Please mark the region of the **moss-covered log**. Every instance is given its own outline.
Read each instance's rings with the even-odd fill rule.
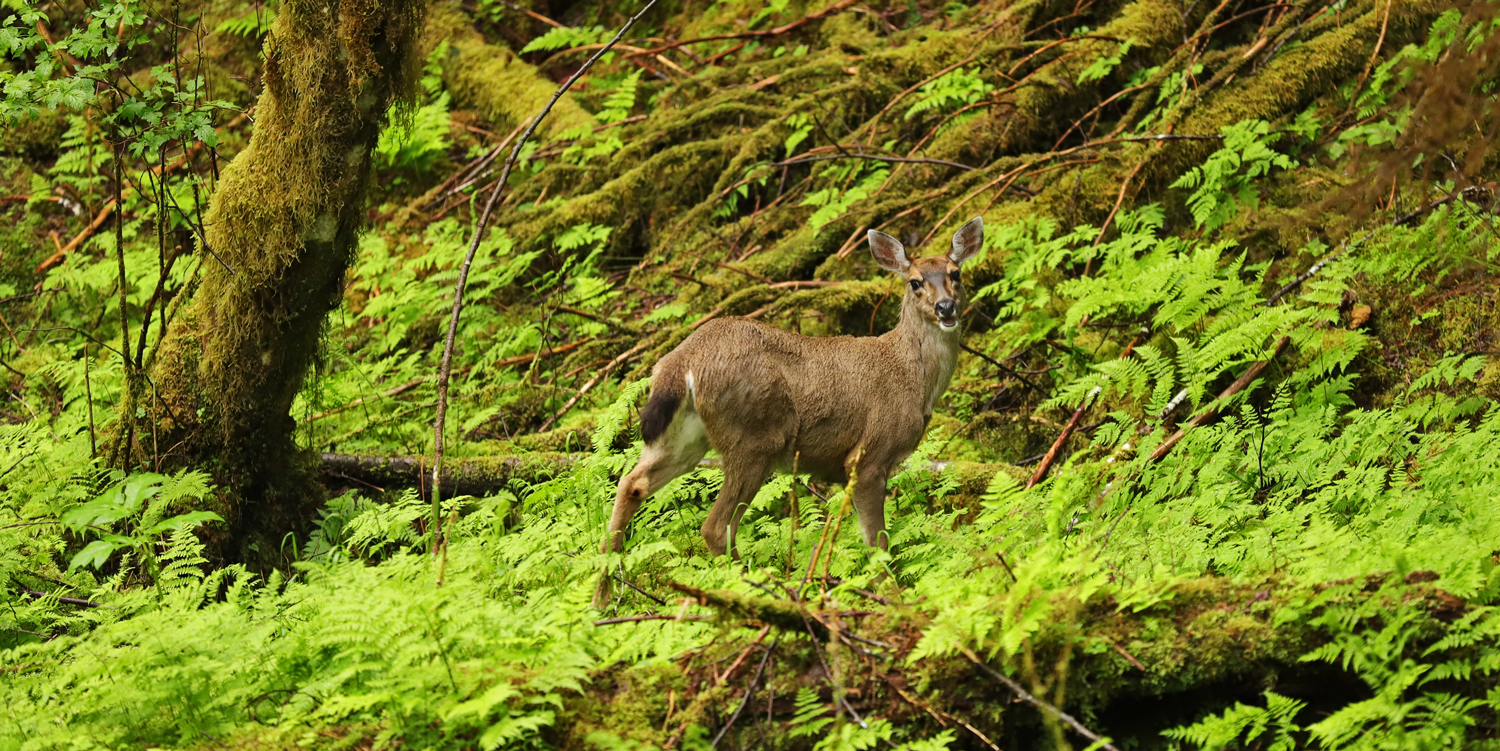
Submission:
[[[172,465],[210,467],[229,494],[223,505],[233,546],[220,546],[222,555],[253,560],[258,544],[277,537],[308,513],[307,473],[296,455],[290,406],[315,355],[326,315],[339,303],[344,276],[360,230],[373,148],[392,108],[410,99],[418,69],[415,52],[426,9],[424,0],[311,2],[296,0],[283,5],[265,47],[265,91],[258,104],[255,131],[248,147],[228,166],[206,218],[208,251],[223,262],[206,261],[201,284],[168,335],[151,370],[158,392],[147,419],[157,421],[156,440]]]
[[[1334,608],[1406,606],[1416,613],[1411,629],[1422,635],[1408,649],[1462,650],[1439,643],[1448,626],[1471,609],[1467,603],[1434,585],[1435,573],[1417,570],[1402,576],[1384,573],[1353,580],[1315,584],[1276,578],[1241,583],[1211,576],[1187,579],[1162,587],[1152,603],[1121,604],[1108,597],[1064,611],[1028,645],[1024,656],[1006,660],[953,648],[929,649],[921,659],[910,659],[923,639],[943,639],[943,634],[923,633],[933,615],[918,602],[881,601],[874,612],[849,601],[837,606],[811,592],[804,602],[701,590],[676,584],[672,588],[713,609],[725,629],[718,640],[667,668],[656,662],[600,677],[593,689],[569,702],[556,740],[561,747],[578,748],[593,733],[664,747],[677,745],[691,725],[719,732],[749,691],[761,720],[740,716],[733,733],[746,744],[763,734],[777,747],[807,748],[806,738],[797,741],[797,691],[814,687],[821,703],[831,704],[836,691],[858,717],[885,717],[926,738],[951,729],[958,748],[1065,748],[1064,740],[1082,746],[1079,736],[1049,720],[1046,711],[1018,700],[1014,691],[991,676],[990,671],[1008,674],[1041,701],[1059,707],[1121,748],[1161,748],[1163,730],[1241,701],[1252,702],[1268,690],[1309,703],[1301,711],[1311,718],[1325,707],[1368,697],[1370,688],[1338,667],[1303,656],[1332,640],[1310,615]],[[774,668],[752,686],[749,674],[774,641]],[[660,627],[647,621],[634,624],[606,622],[610,628],[640,628],[644,634]]]
[[[441,481],[444,496],[463,495],[483,495],[503,489],[512,481],[540,482],[571,470],[580,459],[580,455],[546,452],[531,452],[516,456],[483,457],[448,460]],[[431,457],[385,456],[364,456],[323,452],[320,456],[322,473],[331,481],[381,489],[430,486]]]
[[[555,452],[532,451],[510,456],[469,457],[448,459],[441,479],[443,494],[482,495],[505,489],[512,481],[541,482],[572,470],[585,455]],[[430,485],[430,457],[408,456],[369,456],[326,452],[318,455],[322,473],[333,482],[385,489]],[[1013,466],[966,462],[926,462],[922,468],[928,471],[943,474],[957,483],[956,495],[962,498],[977,498],[983,493],[996,472],[1005,471],[1024,479],[1025,472]],[[718,468],[719,458],[703,459],[699,466],[706,468]]]
[[[473,22],[454,1],[444,0],[434,4],[428,26],[427,38],[432,48],[447,40],[450,57],[443,65],[445,83],[460,104],[475,109],[497,127],[508,129],[517,128],[541,110],[556,89],[556,85],[506,47],[491,44],[473,27]],[[594,116],[582,108],[571,95],[564,95],[555,105],[541,128],[541,134],[556,134],[597,125]]]

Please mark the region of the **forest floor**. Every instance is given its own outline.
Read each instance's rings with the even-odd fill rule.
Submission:
[[[435,2],[425,9],[410,85],[377,138],[359,207],[294,178],[249,195],[217,189],[243,173],[270,87],[294,78],[312,22],[422,3],[75,0],[0,3],[0,218],[0,374],[8,394],[0,427],[0,748],[248,748],[1387,749],[1500,748],[1500,329],[1495,87],[1500,67],[1500,3],[1427,0],[993,0],[975,3],[729,0],[658,3],[563,97],[526,144],[488,223],[479,218],[516,139],[561,83],[646,3]],[[864,546],[845,487],[780,474],[765,483],[738,529],[739,562],[711,555],[699,531],[724,479],[714,457],[653,495],[635,518],[623,554],[598,553],[618,479],[636,463],[650,368],[709,319],[741,315],[811,336],[874,336],[895,327],[906,285],[878,267],[864,240],[876,228],[928,257],[975,215],[987,226],[980,255],[964,264],[963,353],[918,450],[888,482],[889,552]],[[244,266],[259,249],[322,241],[314,218],[293,238],[243,234],[234,249],[208,241],[282,208],[351,218],[337,305],[299,352],[232,352],[231,373],[309,362],[271,422],[296,443],[295,457],[262,473],[307,480],[292,501],[257,505],[236,463],[190,455],[177,431],[209,414],[183,414],[165,374],[199,368],[169,331],[250,328],[245,320],[201,314],[226,289],[269,307],[304,304],[297,265]],[[438,500],[431,480],[439,370],[456,280],[470,244],[478,245],[455,338]],[[602,575],[614,585],[607,609],[591,601]]]

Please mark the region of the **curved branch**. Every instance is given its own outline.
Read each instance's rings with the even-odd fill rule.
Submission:
[[[628,30],[655,5],[656,0],[649,0],[639,13],[629,19],[609,43],[597,52],[559,87],[538,115],[532,119],[515,143],[475,228],[455,286],[453,303],[447,329],[437,383],[436,415],[434,425],[435,442],[432,476],[435,487],[432,509],[432,552],[436,553],[440,545],[441,517],[439,481],[443,462],[443,444],[448,388],[456,331],[463,305],[463,297],[472,263],[498,198],[504,191],[509,176],[526,142],[557,102],[598,59],[621,39]]]

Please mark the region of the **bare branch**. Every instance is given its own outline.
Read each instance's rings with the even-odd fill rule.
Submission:
[[[435,555],[441,544],[441,517],[439,481],[443,464],[444,434],[448,388],[456,330],[463,306],[463,297],[472,263],[498,198],[504,191],[507,181],[524,145],[558,100],[646,13],[655,5],[656,0],[649,0],[641,11],[627,21],[612,39],[592,56],[559,87],[538,115],[532,119],[515,143],[476,225],[455,286],[453,304],[447,328],[443,352],[438,375],[436,413],[434,428],[435,441],[432,473],[433,483],[432,527],[433,533],[431,550]]]

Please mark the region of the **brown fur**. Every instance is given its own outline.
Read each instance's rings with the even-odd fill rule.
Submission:
[[[899,241],[871,230],[872,251],[883,267],[902,275],[907,285],[898,327],[880,337],[805,337],[755,320],[727,318],[706,323],[658,363],[653,372],[652,394],[642,419],[650,427],[639,464],[620,481],[603,551],[620,551],[623,546],[623,531],[645,498],[676,477],[695,467],[711,446],[722,454],[725,479],[722,490],[701,530],[712,554],[737,553],[734,540],[739,519],[772,469],[804,471],[826,482],[843,483],[856,476],[853,502],[867,545],[887,546],[883,502],[889,475],[917,446],[955,366],[962,331],[956,316],[965,301],[958,268],[982,246],[982,221],[977,218],[957,231],[950,254],[907,262]],[[609,600],[607,576],[601,581],[599,602]]]

